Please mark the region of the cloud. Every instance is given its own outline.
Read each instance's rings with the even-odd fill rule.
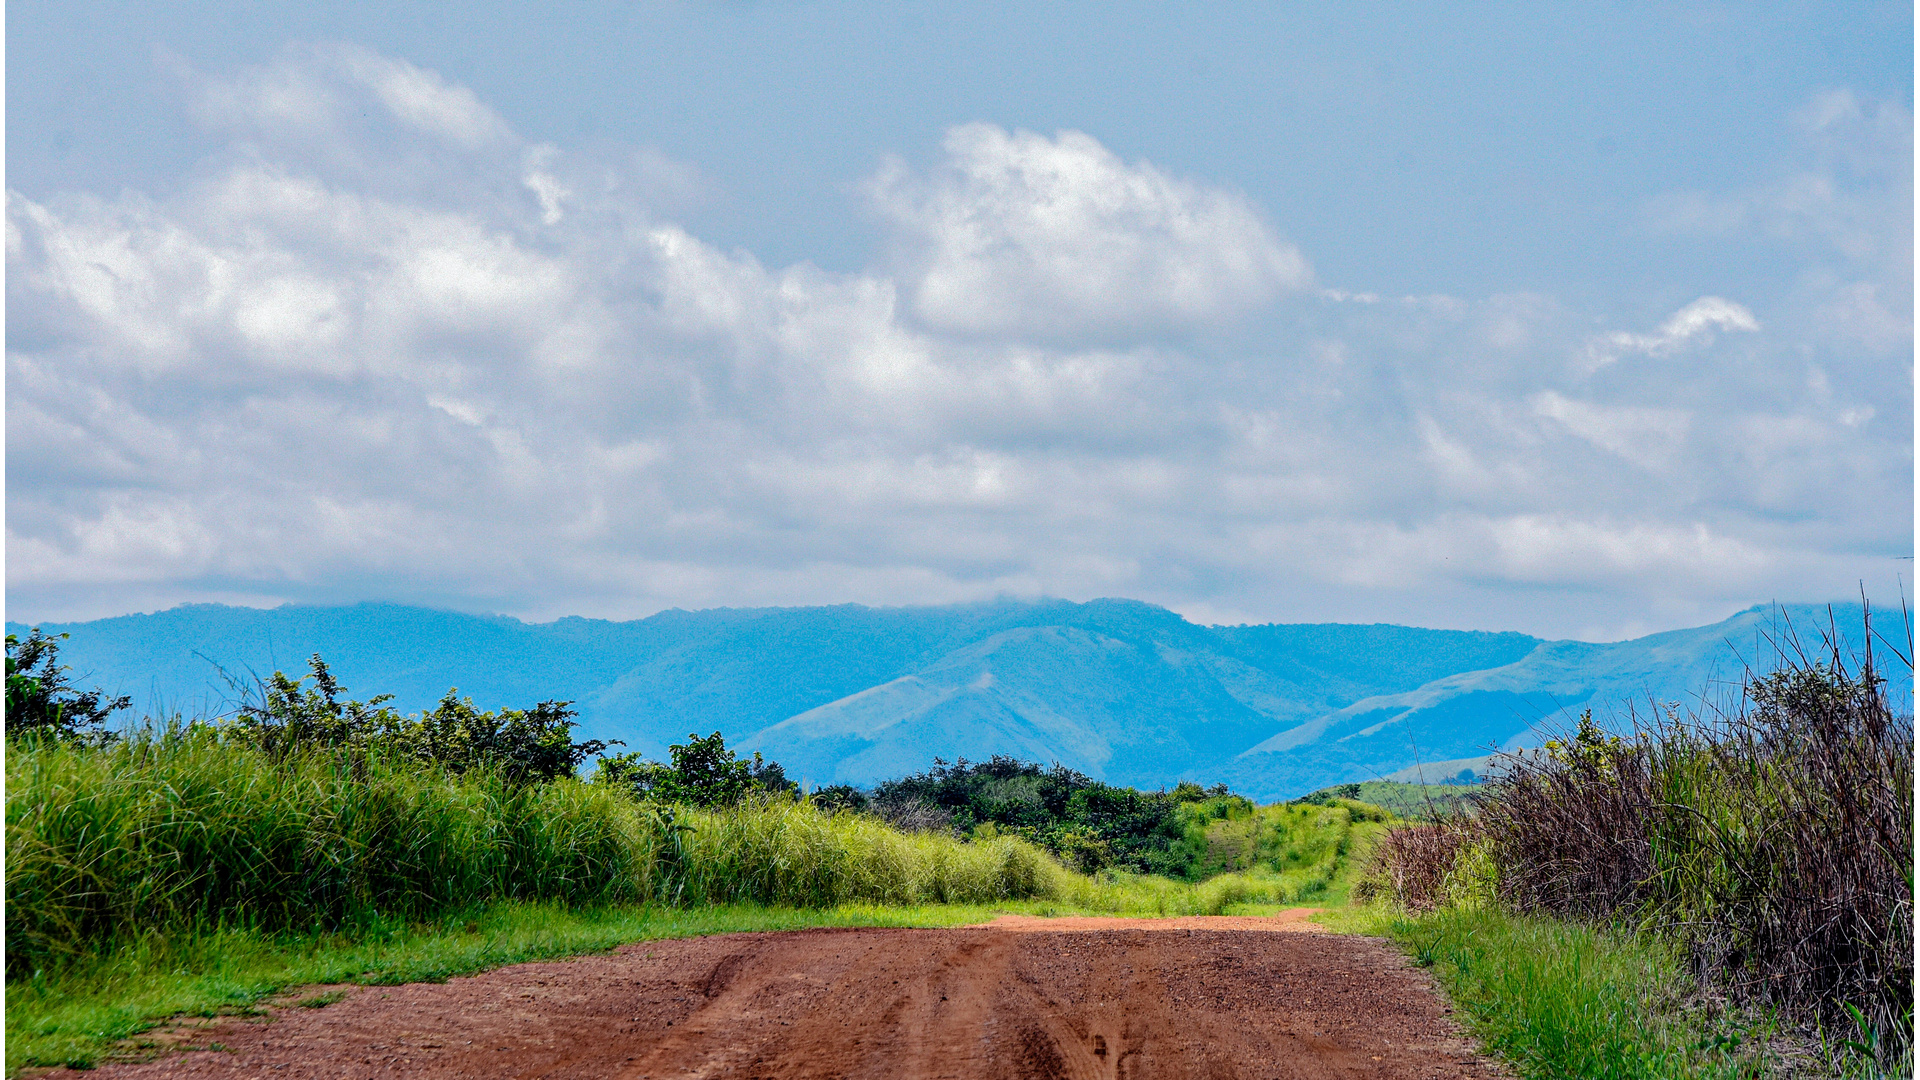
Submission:
[[[1603,406],[1567,398],[1551,389],[1531,396],[1529,400],[1537,414],[1556,421],[1572,433],[1600,448],[1647,468],[1659,468],[1671,462],[1680,451],[1691,425],[1691,414],[1684,410]]]
[[[1060,338],[1076,335],[1136,334],[1169,327],[1185,328],[1235,316],[1312,283],[1311,269],[1298,250],[1276,239],[1254,206],[1238,194],[1168,177],[1146,162],[1128,165],[1084,132],[1062,131],[1054,138],[977,122],[949,129],[944,142],[946,161],[928,177],[916,176],[895,159],[864,189],[894,234],[896,253],[911,290],[913,313],[932,328],[974,334]]]
[[[1590,363],[1596,367],[1610,363],[1626,352],[1656,357],[1670,356],[1692,345],[1710,340],[1715,331],[1754,332],[1760,329],[1759,323],[1748,309],[1741,305],[1719,297],[1708,296],[1699,298],[1676,312],[1652,334],[1614,332],[1595,342],[1589,349]]]
[[[246,73],[191,83],[205,118],[233,142],[169,195],[8,197],[8,589],[19,615],[95,615],[186,599],[411,600],[532,615],[638,615],[669,605],[944,602],[1006,594],[1129,595],[1240,618],[1382,618],[1567,632],[1661,612],[1686,620],[1770,596],[1849,589],[1864,557],[1911,546],[1911,420],[1902,373],[1728,299],[1704,296],[1647,331],[1613,327],[1540,294],[1367,300],[1310,289],[1306,264],[1243,198],[1121,161],[1084,135],[1034,136],[973,124],[950,133],[946,162],[922,177],[895,163],[871,179],[893,260],[854,274],[776,265],[703,241],[668,212],[697,194],[698,172],[649,152],[584,154],[519,140],[465,90],[397,60],[308,48]],[[1685,362],[1586,364],[1593,350]]]
[[[1382,522],[1326,523],[1291,538],[1297,545],[1315,548],[1326,572],[1365,587],[1416,587],[1433,574],[1463,575],[1568,588],[1644,590],[1653,581],[1670,588],[1705,581],[1729,586],[1764,570],[1775,555],[1759,546],[1721,533],[1705,522],[1622,521],[1569,513],[1531,513],[1499,516],[1459,512],[1439,515],[1410,528]]]
[[[270,64],[253,67],[227,78],[210,78],[197,73],[178,56],[162,53],[162,64],[190,86],[192,114],[207,126],[279,142],[299,137],[330,137],[349,129],[369,108],[388,122],[411,135],[426,135],[461,151],[474,152],[511,143],[513,136],[505,121],[465,87],[449,83],[439,73],[351,44],[290,47]]]
[[[344,75],[373,91],[398,122],[416,131],[437,137],[469,151],[506,141],[511,135],[504,121],[483,104],[467,88],[448,84],[438,73],[416,67],[404,61],[380,56],[366,49],[350,46],[336,46],[319,54],[332,62]]]
[[[1783,314],[1813,336],[1880,353],[1911,349],[1913,316],[1913,120],[1910,108],[1901,102],[1863,100],[1845,87],[1818,91],[1787,119],[1796,159],[1791,167],[1756,183],[1724,191],[1683,190],[1664,194],[1642,207],[1642,225],[1654,235],[1697,241],[1737,242],[1795,254],[1800,267],[1792,303]]]

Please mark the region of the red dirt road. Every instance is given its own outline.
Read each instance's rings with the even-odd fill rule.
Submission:
[[[826,930],[740,934],[637,944],[603,956],[515,966],[441,984],[351,988],[344,1000],[324,1008],[276,1010],[269,1022],[233,1020],[194,1033],[192,1043],[225,1047],[99,1068],[99,1078],[274,1077],[887,1078],[1229,1078],[1385,1077],[1446,1079],[1500,1075],[1457,1034],[1426,977],[1380,941],[1317,932],[1296,915],[1269,919],[1068,920],[1004,919],[984,928]]]

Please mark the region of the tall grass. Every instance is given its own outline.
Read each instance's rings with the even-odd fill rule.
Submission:
[[[1371,871],[1354,886],[1356,898],[1364,901],[1387,896],[1408,912],[1423,913],[1458,904],[1462,899],[1457,869],[1465,850],[1474,841],[1471,818],[1455,817],[1439,821],[1405,825],[1392,829],[1380,838],[1373,850]]]
[[[1832,642],[1816,657],[1793,651],[1781,671],[1749,679],[1733,707],[1687,713],[1672,708],[1655,721],[1637,723],[1630,738],[1607,736],[1587,717],[1574,737],[1543,752],[1513,757],[1474,815],[1401,830],[1380,846],[1375,881],[1412,911],[1480,898],[1513,912],[1622,923],[1661,931],[1681,946],[1699,982],[1825,1032],[1869,1032],[1883,1065],[1910,1053],[1913,994],[1913,717],[1892,709],[1871,648],[1855,662]]]
[[[271,931],[326,931],[382,920],[426,918],[491,900],[558,900],[577,905],[645,901],[687,904],[722,902],[820,906],[860,901],[891,903],[972,902],[1053,895],[1072,877],[1042,851],[1014,838],[969,844],[939,835],[906,836],[867,819],[777,799],[714,812],[645,806],[608,788],[565,779],[549,784],[508,784],[486,770],[457,775],[373,755],[318,751],[273,758],[206,727],[143,732],[104,749],[30,740],[13,743],[7,756],[6,952],[9,978],[147,935],[230,927]]]

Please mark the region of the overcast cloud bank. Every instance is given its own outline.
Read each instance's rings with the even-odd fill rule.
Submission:
[[[1790,300],[1763,311],[1715,294],[1680,298],[1639,325],[1615,325],[1544,295],[1376,298],[1359,282],[1321,283],[1284,231],[1243,195],[1117,157],[1090,134],[955,126],[930,168],[888,159],[858,189],[886,238],[874,270],[842,275],[714,248],[672,221],[697,172],[643,151],[580,153],[524,142],[476,95],[432,72],[351,46],[302,48],[229,78],[178,70],[193,116],[231,142],[175,195],[8,197],[8,585],[12,618],[84,618],[202,598],[244,602],[389,598],[524,615],[641,615],[665,606],[949,602],[997,595],[1140,596],[1202,620],[1367,619],[1599,637],[1706,621],[1757,600],[1823,599],[1890,582],[1912,547],[1911,117],[1896,106],[1827,93],[1782,122],[1804,146],[1804,171],[1732,192],[1680,192],[1646,209],[1643,227],[1691,239],[1738,236],[1791,247],[1806,267]]]

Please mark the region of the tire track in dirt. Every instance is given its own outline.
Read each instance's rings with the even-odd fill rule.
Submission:
[[[1500,1073],[1459,1037],[1425,975],[1380,941],[1324,933],[1286,916],[1274,919],[1003,919],[989,926],[947,929],[857,929],[738,934],[632,945],[608,955],[512,967],[438,984],[351,988],[345,1000],[322,1009],[279,1009],[268,1022],[231,1020],[193,1032],[192,1042],[225,1046],[97,1069],[100,1078],[281,1077],[747,1078],[933,1080],[946,1077],[1066,1080],[1141,1080],[1145,1078],[1494,1077]]]

